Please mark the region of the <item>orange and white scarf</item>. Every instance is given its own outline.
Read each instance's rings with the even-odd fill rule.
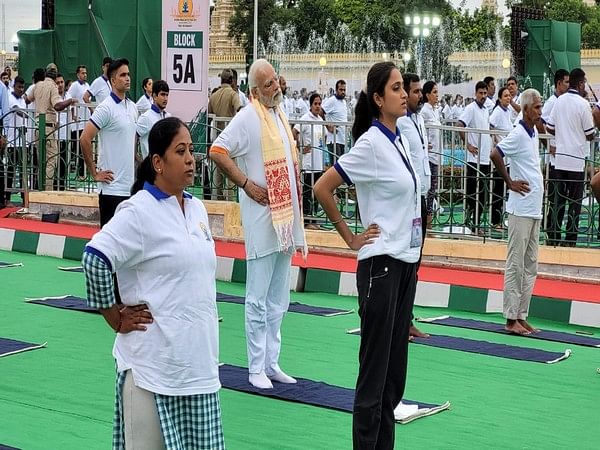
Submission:
[[[261,143],[272,223],[277,236],[280,251],[287,251],[294,245],[293,232],[294,216],[290,178],[286,157],[284,143],[277,124],[265,106],[255,100],[251,105],[255,108],[261,123]],[[286,130],[292,156],[296,186],[300,215],[302,219],[302,190],[299,173],[298,156],[294,139],[287,119],[278,106],[276,111]],[[306,238],[302,248],[303,255],[306,256],[307,252]]]

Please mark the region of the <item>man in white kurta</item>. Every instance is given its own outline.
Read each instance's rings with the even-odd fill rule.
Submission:
[[[244,230],[247,267],[245,319],[249,368],[249,382],[260,389],[272,388],[272,382],[295,383],[295,379],[285,374],[279,366],[281,342],[280,326],[290,302],[289,286],[291,259],[296,248],[306,249],[301,208],[299,201],[294,152],[296,152],[287,121],[279,109],[282,96],[277,76],[272,66],[265,60],[257,60],[249,71],[249,83],[253,98],[257,105],[250,104],[236,115],[215,141],[209,152],[211,158],[216,164],[239,188],[239,197]],[[293,213],[293,224],[288,246],[283,249],[273,223],[267,187],[261,137],[262,124],[256,109],[263,107],[278,127],[285,153]]]

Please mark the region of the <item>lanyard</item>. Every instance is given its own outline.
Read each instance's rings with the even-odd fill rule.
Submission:
[[[420,139],[423,146],[425,145],[425,143],[422,131],[419,125],[418,124],[418,120],[413,120],[413,117],[417,115],[413,113],[414,114],[410,114],[410,117],[411,121],[414,125],[417,130]]]

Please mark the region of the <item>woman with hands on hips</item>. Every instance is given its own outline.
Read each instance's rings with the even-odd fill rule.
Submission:
[[[192,141],[188,128],[180,119],[172,117],[156,122],[149,134],[149,154],[139,166],[131,198],[119,204],[115,216],[92,239],[85,248],[82,261],[86,278],[88,305],[99,309],[111,328],[117,333],[113,351],[117,366],[117,382],[112,449],[139,448],[150,450],[170,448],[203,449],[224,449],[219,398],[218,347],[218,326],[215,277],[216,258],[206,210],[202,203],[183,190],[193,183],[195,170]],[[115,303],[112,272],[117,272],[123,306]]]
[[[404,391],[407,367],[409,328],[416,287],[416,264],[419,258],[422,235],[421,226],[420,180],[411,163],[407,143],[396,127],[396,120],[407,113],[406,98],[401,73],[392,62],[382,62],[372,66],[368,73],[366,88],[361,92],[356,108],[352,131],[354,146],[344,155],[319,179],[314,188],[315,195],[340,235],[351,249],[358,251],[357,281],[361,335],[359,355],[359,372],[356,387],[353,416],[353,437],[354,449],[394,449],[394,409],[401,401]],[[357,234],[352,232],[337,210],[334,195],[335,190],[344,183],[355,186],[364,232]]]

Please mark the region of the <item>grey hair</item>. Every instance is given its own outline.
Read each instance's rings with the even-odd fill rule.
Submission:
[[[541,101],[541,96],[539,92],[535,89],[531,88],[529,88],[522,93],[520,97],[520,104],[523,109],[526,107],[531,107],[533,104],[535,100],[539,98]]]
[[[252,88],[258,87],[257,77],[258,73],[268,66],[272,66],[271,65],[268,60],[264,59],[257,59],[251,66],[249,70],[248,77],[248,81],[249,89],[254,89]]]

